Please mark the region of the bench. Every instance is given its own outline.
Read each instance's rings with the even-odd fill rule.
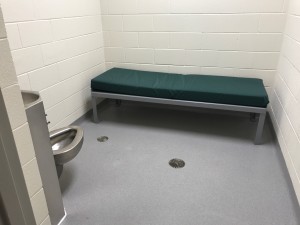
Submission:
[[[254,143],[261,144],[264,124],[267,110],[267,106],[269,102],[267,93],[261,79],[232,77],[204,75],[186,75],[166,73],[140,71],[127,69],[113,68],[96,77],[91,82],[93,114],[94,122],[99,123],[97,111],[97,98],[106,98],[110,99],[135,101],[164,104],[204,108],[245,112],[259,115],[258,123]]]

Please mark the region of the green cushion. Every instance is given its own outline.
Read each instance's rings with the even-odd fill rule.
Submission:
[[[203,75],[187,75],[153,72],[149,72],[133,70],[117,68],[113,68],[94,78],[91,82],[91,87],[93,91],[106,92],[130,95],[183,100],[214,103],[260,107],[266,107],[269,102],[267,94],[261,79],[232,77]]]

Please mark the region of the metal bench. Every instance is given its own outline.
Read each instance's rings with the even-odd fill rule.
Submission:
[[[94,122],[99,123],[97,108],[97,98],[105,98],[119,100],[124,100],[174,105],[213,109],[236,111],[258,114],[259,118],[254,143],[261,144],[264,124],[267,110],[267,106],[269,102],[267,93],[264,87],[262,80],[258,79],[203,75],[185,75],[151,72],[132,70],[117,68],[113,68],[91,80],[93,114]]]

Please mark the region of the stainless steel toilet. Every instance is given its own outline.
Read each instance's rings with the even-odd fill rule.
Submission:
[[[79,152],[82,146],[83,142],[84,135],[83,130],[81,127],[75,126],[68,126],[70,127],[66,127],[55,130],[51,132],[50,133],[50,141],[52,148],[55,162],[58,176],[59,177],[61,176],[63,169],[63,165],[73,159]]]

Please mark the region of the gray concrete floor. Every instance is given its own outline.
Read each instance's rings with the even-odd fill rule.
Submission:
[[[104,105],[100,110],[101,124],[94,124],[91,120],[91,114],[86,118],[75,122],[85,130],[85,141],[81,151],[77,157],[66,165],[60,180],[67,216],[62,225],[300,225],[299,209],[282,156],[271,133],[270,126],[266,124],[264,135],[265,144],[256,147],[253,143],[256,123],[250,122],[248,115],[219,114],[211,111],[180,110],[167,107],[160,107],[150,104],[140,104],[124,102],[120,108],[110,104]],[[187,165],[181,169],[173,169],[167,164],[171,158],[182,158]],[[108,136],[109,140],[104,143],[97,142],[98,136]]]

